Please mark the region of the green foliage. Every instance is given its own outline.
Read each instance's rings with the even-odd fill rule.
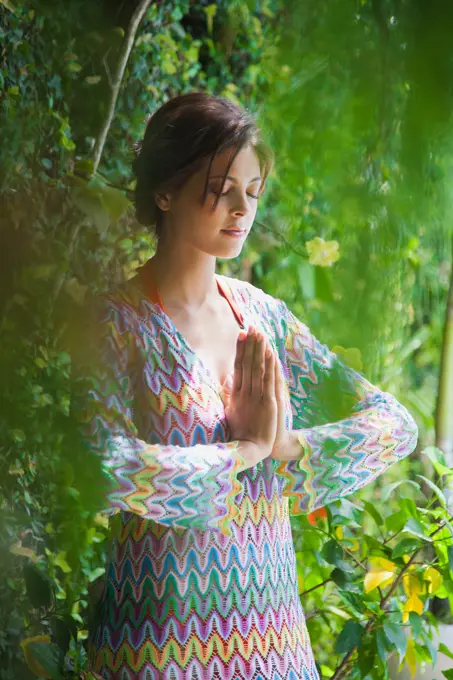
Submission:
[[[20,4],[0,3],[2,172],[0,190],[3,209],[2,245],[6,253],[0,271],[2,417],[0,439],[2,579],[0,583],[0,680],[83,677],[91,602],[102,579],[111,527],[99,512],[105,482],[98,462],[82,444],[75,414],[82,408],[89,351],[85,308],[91,294],[129,276],[153,252],[154,237],[134,222],[130,201],[132,145],[144,132],[146,115],[174,95],[198,89],[226,96],[257,112],[278,159],[260,207],[259,218],[240,259],[219,265],[221,271],[245,277],[286,301],[317,335],[410,407],[420,424],[425,456],[414,457],[387,475],[385,492],[380,480],[353,500],[334,503],[323,516],[298,518],[293,527],[300,591],[315,654],[324,677],[388,678],[387,658],[394,651],[411,666],[436,657],[431,638],[436,620],[429,608],[435,595],[453,604],[453,532],[448,484],[452,473],[442,453],[432,446],[441,335],[449,276],[451,145],[448,133],[451,114],[451,8],[441,3],[330,0],[326,3],[265,0],[255,3],[222,0],[211,4],[181,0],[152,3],[136,36],[98,172],[93,176],[92,150],[106,113],[110,82],[131,17],[132,3],[87,3],[82,0],[25,0]]]
[[[13,680],[44,673],[49,677],[78,677],[86,664],[86,642],[91,600],[104,572],[109,524],[98,514],[105,482],[98,462],[81,442],[76,417],[86,390],[84,367],[90,362],[85,308],[90,294],[128,275],[153,252],[154,238],[135,224],[126,191],[131,188],[130,168],[132,143],[143,135],[147,114],[174,94],[201,88],[235,99],[254,90],[264,33],[271,30],[272,12],[265,2],[262,10],[237,12],[228,1],[211,6],[180,1],[152,4],[140,28],[127,67],[99,172],[93,177],[92,149],[105,115],[111,77],[131,18],[131,7],[117,4],[117,12],[95,3],[29,0],[16,7],[0,5],[1,76],[1,123],[3,147],[1,190],[3,211],[2,242],[9,255],[1,267],[2,297],[1,353],[2,403],[0,470],[2,478],[2,517],[0,537],[4,559],[0,589],[1,634],[0,639],[0,679]]]
[[[346,499],[330,505],[325,513],[294,519],[293,534],[295,541],[299,588],[310,634],[323,677],[380,678],[388,677],[388,658],[396,652],[400,662],[407,662],[412,670],[415,664],[436,659],[437,651],[432,641],[437,621],[430,612],[430,602],[433,597],[446,598],[453,606],[453,573],[451,556],[453,552],[452,509],[438,503],[435,494],[428,501],[417,481],[401,479],[388,484],[386,495],[381,494],[377,488],[366,488],[352,500]],[[423,452],[432,463],[443,465],[444,459],[440,451],[427,449]],[[453,481],[453,473],[450,469],[445,481],[447,486]],[[404,477],[407,471],[393,470],[393,475]],[[453,654],[444,647],[439,646],[439,652]],[[392,474],[387,472],[389,483]]]

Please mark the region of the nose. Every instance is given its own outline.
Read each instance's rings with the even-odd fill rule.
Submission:
[[[233,202],[232,211],[233,215],[245,215],[249,212],[250,208],[249,202],[248,202],[246,193],[237,192]]]

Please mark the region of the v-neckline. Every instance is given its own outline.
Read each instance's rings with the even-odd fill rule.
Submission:
[[[191,353],[195,361],[209,380],[216,392],[220,395],[224,387],[224,383],[221,383],[216,379],[211,370],[177,327],[172,318],[166,313],[159,293],[157,284],[151,270],[150,264],[151,258],[142,266],[138,268],[137,273],[138,280],[141,285],[141,290],[152,303],[157,306],[160,315],[166,320],[168,325],[183,347]],[[244,316],[235,298],[231,287],[221,280],[221,275],[216,273],[215,277],[219,292],[228,302],[241,329],[246,329]]]

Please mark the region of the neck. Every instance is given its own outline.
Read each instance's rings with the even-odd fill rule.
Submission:
[[[152,269],[164,306],[176,310],[198,310],[211,301],[218,295],[218,291],[215,276],[216,258],[185,244],[179,244],[175,241],[172,245],[159,241],[156,252],[152,259]]]

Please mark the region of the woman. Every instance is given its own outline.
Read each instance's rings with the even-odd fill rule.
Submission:
[[[314,680],[318,677],[299,597],[289,514],[307,513],[358,490],[415,449],[418,429],[409,412],[391,395],[379,390],[318,341],[282,302],[248,283],[215,273],[216,259],[238,257],[254,221],[257,205],[273,161],[250,114],[224,99],[194,92],[166,102],[150,119],[135,162],[137,220],[155,229],[159,240],[156,252],[132,279],[100,297],[101,363],[93,376],[87,422],[90,444],[99,454],[112,488],[106,493],[106,513],[119,515],[107,567],[105,592],[91,637],[92,669],[108,680],[214,680]]]

